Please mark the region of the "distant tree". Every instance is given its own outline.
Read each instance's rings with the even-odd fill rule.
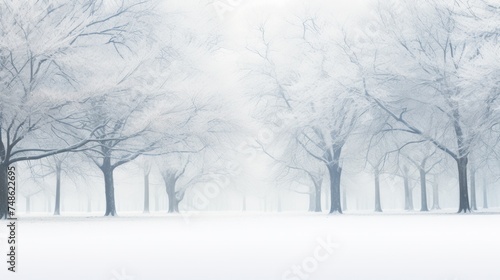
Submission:
[[[114,193],[114,178],[113,174],[116,168],[132,161],[138,157],[159,147],[162,136],[154,132],[150,125],[151,120],[145,119],[143,114],[152,101],[148,96],[135,95],[129,92],[125,97],[123,94],[101,96],[93,102],[92,110],[87,113],[88,123],[99,123],[103,122],[106,124],[96,131],[96,140],[95,145],[87,148],[84,152],[101,171],[104,178],[104,182],[106,201],[106,216],[116,216],[116,209]]]
[[[225,166],[221,166],[222,162],[223,153],[231,142],[226,138],[234,131],[230,119],[221,119],[219,114],[222,112],[221,108],[214,110],[213,104],[207,104],[204,106],[195,106],[196,110],[193,111],[186,122],[181,125],[183,129],[176,131],[180,134],[176,136],[172,135],[176,142],[163,146],[158,152],[156,158],[156,163],[164,182],[167,196],[169,203],[169,213],[179,213],[179,203],[183,200],[187,190],[198,184],[203,184],[214,180],[218,175],[230,176],[230,170],[225,170]]]
[[[144,209],[144,213],[149,213],[150,211],[150,175],[152,167],[152,162],[151,160],[146,158],[147,159],[143,159],[142,165],[144,181]]]
[[[380,177],[382,170],[384,162],[384,158],[379,158],[379,160],[372,162],[368,161],[371,166],[373,171],[374,181],[374,188],[375,198],[374,202],[375,208],[375,212],[383,212],[382,207],[381,198],[380,181]]]
[[[324,166],[315,159],[310,157],[304,150],[296,148],[294,153],[279,153],[281,159],[273,155],[271,151],[268,151],[270,147],[266,148],[264,144],[257,141],[257,143],[262,151],[273,160],[277,174],[275,180],[280,180],[291,186],[293,182],[304,182],[303,184],[308,185],[308,191],[304,192],[297,190],[292,190],[299,193],[309,195],[309,212],[322,212],[321,203],[322,185],[325,175]],[[289,146],[286,148],[291,150],[294,149]],[[293,143],[288,144],[293,146]]]
[[[85,176],[87,172],[84,171],[86,166],[82,163],[81,157],[79,155],[71,154],[65,153],[67,154],[62,154],[56,155],[49,157],[44,160],[47,163],[42,163],[42,168],[48,171],[47,175],[51,174],[51,173],[56,175],[56,180],[54,196],[55,196],[54,215],[61,215],[61,202],[62,198],[61,194],[62,188],[62,178],[63,174],[75,182]]]
[[[31,198],[40,193],[44,190],[40,185],[34,184],[27,184],[20,188],[20,194],[25,197],[26,211],[27,214],[31,213],[31,205],[32,207]]]
[[[424,149],[413,149],[409,155],[405,155],[406,159],[416,167],[419,172],[420,183],[421,199],[421,206],[420,211],[424,212],[429,211],[428,207],[427,196],[427,174],[433,170],[441,161],[438,157],[436,160],[436,150],[431,146],[427,145],[422,147]]]
[[[163,166],[162,169],[161,174],[165,184],[165,189],[167,194],[168,202],[168,213],[179,213],[179,204],[184,198],[186,190],[186,186],[180,188],[177,184],[179,180],[184,174],[189,163],[189,158],[182,167],[178,170],[172,167],[171,168],[167,168]]]
[[[356,129],[366,110],[366,102],[356,94],[355,89],[358,85],[354,80],[348,63],[344,63],[345,56],[339,56],[337,26],[331,23],[326,14],[313,15],[304,14],[282,22],[279,17],[269,19],[265,24],[260,24],[256,30],[255,36],[247,48],[252,55],[252,63],[248,62],[247,75],[248,81],[261,86],[254,95],[259,104],[264,104],[258,109],[259,119],[271,128],[277,137],[275,146],[281,146],[277,150],[286,153],[292,153],[299,149],[307,153],[309,158],[304,158],[307,162],[313,159],[324,165],[329,174],[330,188],[330,213],[342,213],[340,184],[342,171],[341,160],[343,148],[351,135]]]
[[[404,191],[404,198],[405,196],[404,208],[405,210],[410,211],[414,210],[413,199],[413,187],[410,186],[410,179],[409,170],[407,166],[403,166],[403,171]]]
[[[442,209],[440,207],[439,190],[439,187],[438,180],[436,175],[433,176],[432,185],[433,201],[431,209],[434,210],[438,210]]]

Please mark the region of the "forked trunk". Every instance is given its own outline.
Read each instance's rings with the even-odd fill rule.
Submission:
[[[165,185],[167,195],[168,203],[168,213],[179,213],[179,205],[180,199],[177,197],[176,184],[177,181],[176,172],[172,172],[170,170],[166,171],[162,174],[162,175]]]

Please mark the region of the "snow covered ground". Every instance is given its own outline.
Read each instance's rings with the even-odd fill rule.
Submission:
[[[322,279],[427,280],[461,280],[500,279],[500,215],[488,214],[459,215],[453,214],[369,214],[350,214],[329,216],[325,214],[276,214],[240,213],[226,214],[206,213],[189,216],[154,215],[149,216],[123,214],[118,218],[90,217],[23,217],[18,222],[18,273],[7,272],[7,266],[4,261],[0,271],[0,279],[67,280],[238,280]],[[7,237],[6,221],[2,221],[0,232],[0,254],[6,257]]]

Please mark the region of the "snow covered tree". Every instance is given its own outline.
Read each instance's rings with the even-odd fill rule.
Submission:
[[[169,31],[158,35],[160,44],[159,54],[155,57],[152,80],[159,85],[159,94],[155,100],[155,104],[149,108],[155,120],[151,129],[162,136],[158,149],[145,153],[153,157],[164,181],[169,205],[169,212],[179,212],[179,202],[184,198],[186,190],[200,181],[206,180],[207,167],[218,160],[219,154],[214,154],[214,150],[223,153],[230,143],[228,136],[234,132],[234,125],[231,101],[224,97],[225,88],[214,86],[225,82],[221,76],[212,70],[220,67],[218,57],[220,50],[220,45],[218,25],[211,20],[206,6],[193,6],[183,1],[174,1],[175,5],[167,8],[168,17],[164,19],[164,27]]]
[[[179,212],[179,204],[183,199],[187,189],[197,184],[213,180],[213,175],[219,173],[221,161],[231,142],[229,137],[235,131],[230,115],[225,114],[223,103],[215,102],[219,98],[213,97],[187,106],[182,115],[186,119],[167,130],[168,139],[162,142],[162,147],[155,152],[157,165],[164,181],[169,202],[169,213]]]
[[[77,153],[65,153],[63,154],[59,154],[41,159],[38,164],[30,162],[33,178],[35,182],[42,180],[48,176],[55,175],[55,187],[53,190],[53,194],[55,198],[55,202],[53,211],[54,215],[61,215],[63,180],[63,175],[74,182],[88,175],[88,167],[84,162],[83,156]],[[52,192],[49,189],[44,191]]]
[[[67,138],[64,146],[54,146],[49,139],[54,136],[54,131],[63,130],[61,123],[77,127],[82,124],[74,119],[80,104],[86,101],[85,80],[80,69],[86,66],[91,68],[93,52],[110,47],[119,53],[125,51],[141,35],[140,25],[141,19],[150,6],[148,1],[112,1],[90,0],[69,2],[56,0],[38,1],[16,1],[8,0],[0,2],[0,90],[1,94],[0,111],[0,218],[7,217],[7,199],[6,170],[9,165],[21,161],[38,159],[57,154],[75,150],[89,142],[93,137],[93,130],[82,139]]]
[[[209,162],[214,159],[203,158],[204,151],[197,151],[185,153],[178,152],[166,157],[162,157],[158,162],[160,170],[164,183],[168,201],[168,213],[179,213],[180,211],[179,205],[184,199],[187,191],[199,184],[205,184],[213,180],[215,173],[213,168],[214,164]]]
[[[284,139],[281,150],[285,153],[293,153],[297,148],[305,151],[309,157],[323,164],[329,172],[331,202],[330,213],[342,213],[340,186],[342,170],[341,159],[344,146],[366,112],[366,102],[353,90],[360,85],[354,80],[356,73],[345,59],[337,45],[339,28],[330,22],[326,14],[315,16],[307,15],[290,19],[276,18],[260,25],[257,30],[255,42],[246,47],[253,55],[247,78],[253,83],[262,85],[259,89],[252,88],[259,104],[264,104],[258,111],[262,122],[272,128],[279,139]],[[265,25],[274,24],[272,29]]]
[[[116,210],[114,192],[114,183],[113,174],[115,169],[158,147],[162,137],[149,128],[151,120],[145,119],[143,116],[144,110],[151,104],[149,98],[129,92],[123,95],[121,91],[118,95],[108,94],[101,96],[93,102],[92,110],[87,113],[89,119],[89,123],[99,123],[104,122],[105,124],[95,132],[97,140],[93,146],[86,148],[85,152],[87,155],[103,173],[106,201],[106,210],[105,215],[116,216]]]
[[[280,181],[288,187],[286,188],[295,192],[308,195],[309,197],[309,206],[308,211],[313,212],[322,212],[321,201],[323,180],[326,174],[326,170],[324,164],[311,157],[306,151],[298,147],[298,143],[293,139],[288,139],[284,138],[285,141],[275,141],[274,145],[265,145],[257,141],[263,152],[273,160],[275,172],[275,180]],[[307,191],[299,190],[292,188],[295,182],[299,182],[303,185],[309,186]],[[294,150],[294,153],[285,152],[278,150],[281,145],[289,150]],[[293,141],[287,144],[286,141]],[[280,158],[273,154],[276,153]],[[291,147],[295,144],[295,148]]]
[[[472,36],[464,18],[473,19],[484,10],[482,6],[460,1],[443,2],[429,0],[416,2],[402,1],[403,14],[393,14],[391,8],[380,3],[378,9],[377,34],[356,46],[351,40],[347,40],[346,51],[354,64],[359,67],[360,75],[364,77],[364,96],[393,119],[391,127],[397,133],[407,133],[422,141],[431,143],[456,161],[459,186],[459,203],[458,212],[470,212],[467,171],[468,159],[475,143],[490,129],[497,119],[496,108],[499,95],[498,87],[492,87],[499,80],[494,75],[496,66],[490,63],[491,49],[491,38],[483,39]],[[478,77],[471,72],[479,68],[490,82],[478,88],[474,82]]]

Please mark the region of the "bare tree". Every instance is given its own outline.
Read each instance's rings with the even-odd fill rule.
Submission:
[[[27,214],[31,213],[31,205],[32,207],[31,199],[36,195],[44,191],[44,190],[40,185],[36,184],[25,184],[27,185],[23,185],[23,186],[20,190],[21,195],[24,196],[25,200],[26,208],[26,212]]]
[[[286,184],[291,186],[293,181],[294,182],[308,181],[304,184],[308,186],[308,191],[304,192],[296,190],[292,191],[299,193],[309,195],[309,207],[308,211],[313,212],[321,212],[321,198],[323,181],[325,174],[324,169],[324,165],[320,163],[315,159],[309,156],[306,151],[297,147],[297,143],[292,142],[285,146],[288,151],[296,150],[294,153],[288,152],[278,152],[280,159],[268,150],[276,150],[277,147],[267,147],[262,143],[257,140],[257,143],[262,152],[272,159],[276,165],[277,173],[275,180],[283,180]],[[279,141],[279,145],[283,144]]]
[[[168,160],[164,157],[162,160],[160,168],[160,172],[163,179],[168,200],[168,213],[179,213],[179,204],[184,198],[187,188],[191,186],[191,184],[179,185],[178,182],[181,177],[185,174],[187,168],[190,163],[190,156],[183,156],[179,153],[168,157]]]
[[[144,30],[138,29],[141,24],[129,24],[139,21],[144,14],[144,8],[149,6],[148,1],[121,1],[111,6],[106,1],[90,0],[63,3],[59,1],[32,1],[22,2],[9,0],[0,2],[0,90],[2,94],[0,105],[0,218],[7,218],[7,195],[6,172],[9,165],[19,161],[34,160],[77,149],[88,143],[93,137],[93,131],[83,140],[67,138],[63,146],[54,146],[47,140],[54,136],[53,132],[63,128],[57,128],[61,121],[76,127],[81,125],[73,119],[77,114],[75,106],[85,101],[85,91],[80,91],[85,82],[82,75],[78,75],[74,69],[92,65],[89,53],[98,49],[102,50],[111,47],[121,55]],[[86,64],[79,64],[79,59],[88,59]]]
[[[84,165],[83,167],[78,157],[72,156],[68,153],[64,154],[55,155],[46,159],[48,165],[43,164],[49,171],[48,175],[53,172],[56,176],[55,196],[54,215],[61,215],[61,203],[62,195],[61,197],[62,183],[62,175],[64,174],[70,178],[74,181],[78,179],[74,177],[84,177],[86,172],[83,172]],[[78,163],[77,165],[74,163]]]
[[[305,15],[286,21],[285,24],[273,22],[281,28],[275,34],[262,23],[258,28],[256,34],[256,42],[246,48],[254,55],[252,59],[259,62],[251,64],[248,74],[249,80],[257,79],[263,86],[256,95],[259,104],[268,104],[258,111],[263,123],[273,127],[280,139],[284,139],[282,145],[288,145],[288,149],[280,149],[286,153],[299,149],[305,151],[309,157],[323,164],[329,172],[330,186],[330,213],[342,213],[340,185],[342,171],[341,160],[343,147],[366,111],[364,100],[358,98],[350,83],[352,79],[339,65],[342,58],[338,57],[337,35],[331,32],[336,29],[334,25],[328,23],[325,17]],[[292,116],[287,119],[280,119],[280,116]]]
[[[138,96],[132,97],[131,94],[127,96],[128,100],[120,94],[116,96],[105,95],[94,101],[93,111],[88,112],[89,123],[98,122],[103,122],[106,124],[96,131],[96,140],[95,145],[87,148],[84,152],[101,171],[104,178],[104,182],[106,201],[105,216],[116,216],[116,210],[114,192],[114,183],[113,174],[115,169],[129,162],[146,153],[158,148],[162,136],[154,132],[149,125],[149,121],[145,121],[141,114],[146,106],[150,104],[150,98]],[[116,102],[119,100],[123,101],[120,103]],[[112,111],[108,110],[112,107]]]
[[[360,74],[363,78],[363,92],[367,99],[392,118],[393,123],[389,128],[396,132],[409,134],[422,141],[431,143],[438,149],[450,156],[456,162],[459,186],[459,212],[470,212],[467,166],[473,145],[491,126],[494,120],[493,109],[498,100],[499,90],[485,90],[478,93],[475,88],[464,82],[470,79],[467,69],[481,63],[484,58],[480,54],[484,49],[484,41],[470,39],[465,29],[459,28],[457,11],[471,15],[474,9],[460,2],[446,3],[430,0],[417,3],[407,1],[403,2],[405,16],[393,14],[388,7],[379,7],[379,36],[369,39],[365,45],[360,48],[355,48],[346,40],[346,53],[351,57],[351,61],[359,67]],[[363,58],[360,54],[360,49],[371,50],[370,54],[378,53],[375,59],[369,57]],[[393,65],[401,66],[396,69]],[[474,98],[470,98],[473,91]],[[404,65],[399,64],[404,60]]]
[[[409,170],[407,166],[403,166],[403,171],[404,191],[404,198],[405,196],[404,208],[405,210],[410,211],[414,210],[413,201],[413,187],[410,186],[410,179]]]
[[[420,211],[425,212],[429,211],[427,197],[427,174],[433,170],[437,165],[441,163],[441,159],[437,158],[437,160],[433,158],[435,158],[436,151],[429,147],[423,146],[424,149],[421,150],[415,149],[412,150],[411,155],[404,155],[406,159],[410,162],[416,167],[419,172],[420,183],[421,205]]]

